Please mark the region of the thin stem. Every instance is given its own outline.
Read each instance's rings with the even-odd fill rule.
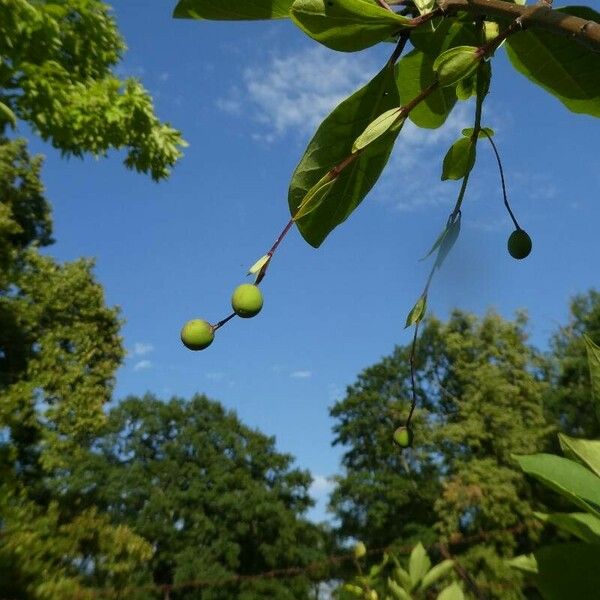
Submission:
[[[487,596],[477,585],[473,578],[466,570],[450,553],[445,544],[439,544],[440,552],[445,559],[453,561],[453,565],[456,572],[465,582],[470,587],[472,592],[478,600],[485,600]]]
[[[501,181],[504,204],[517,230],[521,229],[517,221],[509,204],[506,188],[504,175],[503,168],[499,153],[495,144],[491,136],[484,130],[482,130],[486,136],[491,145],[496,158],[499,169]]]
[[[388,62],[390,66],[395,64],[401,55],[410,36],[410,31],[404,29],[400,34],[397,44]]]
[[[414,332],[409,359],[410,365],[411,389],[411,405],[406,422],[406,427],[409,427],[417,403],[416,382],[416,373],[415,360],[417,340],[420,321],[417,321]]]
[[[228,322],[236,316],[236,312],[234,312],[222,320],[219,321],[219,322],[212,326],[213,330],[213,332],[217,330]]]

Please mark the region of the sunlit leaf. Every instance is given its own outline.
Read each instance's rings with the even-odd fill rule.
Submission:
[[[405,327],[405,329],[421,321],[425,313],[426,309],[426,303],[427,299],[426,296],[421,296],[417,301],[407,316]]]
[[[174,9],[173,16],[179,18],[221,20],[250,20],[283,18],[289,16],[289,10],[293,0],[235,0],[231,1],[221,0],[180,0]]]

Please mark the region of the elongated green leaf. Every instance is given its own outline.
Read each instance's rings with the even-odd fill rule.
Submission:
[[[544,599],[549,600],[585,600],[597,598],[600,587],[600,545],[595,545],[583,543],[571,543],[548,546],[534,552],[538,567],[537,585]]]
[[[401,111],[401,107],[397,107],[386,111],[369,124],[362,134],[356,139],[353,145],[352,150],[353,153],[363,149],[381,136],[393,127],[399,120],[399,116]]]
[[[529,29],[509,37],[506,43],[507,53],[512,64],[518,71],[556,97],[571,111],[600,117],[600,53],[594,52],[569,37],[560,36],[544,31]],[[593,21],[600,22],[600,14],[588,7],[566,7],[557,10]]]
[[[290,211],[293,216],[309,190],[333,167],[351,155],[353,142],[376,117],[400,103],[393,67],[387,66],[367,84],[337,106],[323,122],[310,142],[292,177],[288,197]],[[368,148],[336,178],[326,197],[312,213],[297,222],[299,231],[308,243],[316,247],[320,246],[330,232],[353,212],[376,182],[389,157],[397,132],[389,132]]]
[[[444,51],[434,60],[433,69],[437,75],[438,80],[441,86],[452,86],[456,84],[461,80],[473,74],[481,60],[477,52],[477,48],[473,46],[457,46]]]
[[[294,23],[308,35],[322,44],[335,50],[349,52],[361,50],[384,40],[397,33],[409,23],[409,19],[387,10],[369,0],[294,0],[291,9],[291,16]]]
[[[12,126],[10,127],[16,128],[16,117],[14,113],[10,108],[10,107],[0,101],[0,124],[8,122]]]
[[[451,572],[454,566],[454,560],[446,559],[433,567],[425,574],[421,581],[420,590],[425,590],[435,583],[450,572]]]
[[[534,477],[585,510],[600,518],[600,479],[590,471],[580,464],[562,457],[546,454],[536,454],[527,456],[517,456],[516,458],[524,472]]]
[[[591,469],[596,475],[600,477],[600,441],[596,440],[586,440],[573,438],[563,434],[559,434],[559,440],[563,453],[567,458],[571,458],[578,461]]]
[[[397,583],[392,579],[388,577],[387,584],[388,590],[396,600],[412,600],[411,595],[407,592]]]
[[[411,580],[411,584],[413,588],[416,587],[424,576],[429,570],[431,566],[431,562],[427,553],[423,545],[419,542],[412,550],[409,559],[409,572]]]
[[[251,20],[284,18],[289,16],[289,10],[293,0],[180,0],[174,9],[173,17],[178,18],[220,20]]]
[[[406,105],[416,97],[427,87],[436,80],[436,75],[433,70],[434,57],[414,49],[400,60],[398,70],[398,85],[402,104]],[[419,127],[428,128],[438,128],[444,123],[457,101],[455,87],[446,87],[437,89],[409,112],[409,119]]]
[[[449,179],[454,180],[463,179],[472,169],[475,162],[476,153],[475,146],[469,138],[463,137],[455,142],[448,151],[444,159],[441,179],[445,180]]]
[[[440,243],[438,252],[435,263],[435,267],[440,269],[445,259],[455,244],[460,232],[461,223],[461,219],[460,215],[453,221],[448,224],[443,237]]]
[[[455,582],[443,589],[437,597],[437,600],[464,600],[464,595],[459,585]]]
[[[405,327],[405,329],[421,321],[425,313],[426,309],[426,303],[427,299],[426,296],[421,296],[417,301],[407,316]]]
[[[600,544],[600,519],[588,513],[567,513],[545,514],[535,513],[535,516],[544,522],[552,524],[558,528],[575,536],[586,542]]]
[[[600,420],[600,347],[594,343],[594,341],[589,336],[585,335],[584,336],[587,352],[588,362],[592,387],[592,392],[593,398],[596,404],[596,412]]]
[[[330,180],[324,180],[316,183],[306,195],[300,206],[299,206],[294,218],[298,220],[308,215],[318,208],[329,192],[332,187],[334,182]]]
[[[537,562],[533,554],[527,555],[520,555],[506,562],[508,565],[524,573],[537,574],[538,572]]]

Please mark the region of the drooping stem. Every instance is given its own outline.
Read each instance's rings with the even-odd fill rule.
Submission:
[[[481,130],[486,136],[491,145],[496,158],[499,170],[501,181],[504,204],[517,230],[521,229],[513,212],[510,206],[508,199],[506,188],[504,175],[503,168],[499,153],[495,144],[491,136],[485,130]]]

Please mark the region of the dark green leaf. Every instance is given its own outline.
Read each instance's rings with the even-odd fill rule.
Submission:
[[[506,47],[510,61],[517,70],[560,100],[571,111],[600,117],[600,53],[595,52],[568,37],[559,36],[545,31],[529,29],[511,36],[507,40]],[[588,7],[565,7],[557,10],[593,21],[600,22],[600,14]]]
[[[462,22],[455,19],[444,18],[435,20],[415,29],[410,33],[410,39],[414,47],[431,56],[435,59],[439,54],[450,48],[458,46],[478,46],[478,40],[475,26],[471,23]]]
[[[524,472],[534,477],[584,509],[593,514],[600,517],[600,479],[579,463],[561,457],[548,454],[537,454],[525,456],[517,456],[516,458]]]
[[[309,190],[333,167],[351,155],[353,142],[376,117],[400,103],[393,67],[386,66],[375,78],[337,106],[323,122],[310,142],[292,177],[288,197],[290,211],[293,216]],[[296,224],[307,242],[316,247],[320,246],[330,232],[353,212],[376,182],[389,157],[397,132],[389,132],[372,145],[338,176],[326,197],[316,209]]]
[[[398,74],[398,84],[402,104],[406,105],[427,87],[437,79],[433,69],[434,58],[418,50],[413,50],[402,58],[399,63]],[[409,119],[419,127],[428,128],[436,128],[442,126],[457,101],[455,89],[451,87],[437,89],[409,112]]]
[[[543,597],[547,600],[585,600],[597,598],[600,587],[600,570],[598,566],[600,562],[600,545],[596,545],[581,543],[569,543],[549,546],[534,552],[538,567],[538,576],[536,580]]]
[[[408,19],[385,9],[368,0],[294,0],[291,9],[291,16],[294,23],[308,35],[324,45],[335,50],[352,52],[366,48],[384,40],[397,33],[407,25]]]
[[[174,9],[173,16],[179,18],[221,20],[251,20],[284,18],[289,16],[289,10],[293,0],[239,0],[235,1],[217,0],[180,0]]]
[[[462,178],[471,171],[475,162],[476,151],[475,146],[469,138],[463,137],[454,143],[448,151],[444,159],[441,179],[444,180],[448,179],[457,180]]]

